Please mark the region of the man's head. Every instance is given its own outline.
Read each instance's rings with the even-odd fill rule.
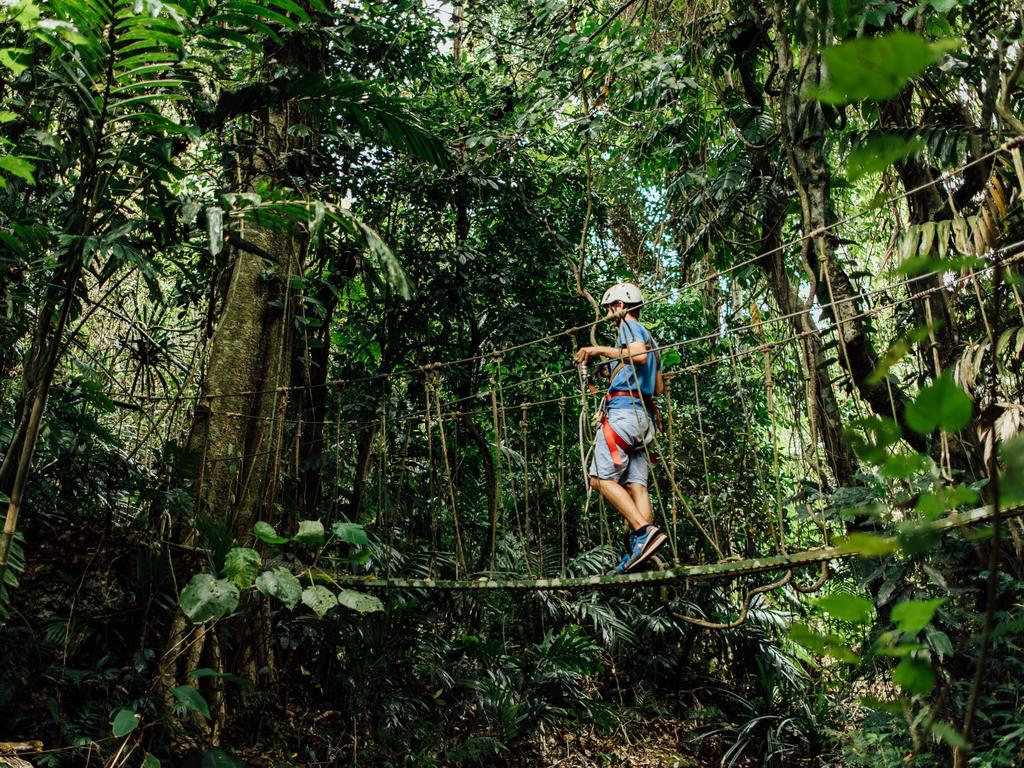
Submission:
[[[643,300],[640,289],[633,283],[624,282],[615,284],[604,293],[601,302],[601,306],[608,313],[608,317],[620,320],[628,314],[639,320],[640,310]]]

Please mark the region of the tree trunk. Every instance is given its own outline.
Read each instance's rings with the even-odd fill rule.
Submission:
[[[829,468],[839,486],[852,486],[858,466],[857,459],[844,436],[842,419],[833,385],[826,373],[826,364],[819,332],[808,312],[804,313],[796,288],[786,269],[782,235],[788,200],[770,197],[762,214],[759,248],[768,255],[758,262],[777,305],[792,330],[801,340],[806,400],[816,434],[823,444]],[[737,40],[753,41],[748,47],[735,43],[733,51],[743,93],[750,104],[764,112],[766,106],[764,85],[756,80],[756,71],[759,60],[759,46],[767,42],[763,27],[752,18],[747,29]],[[754,171],[767,187],[778,174],[776,161],[772,156],[773,142],[748,147]],[[728,104],[721,98],[722,108],[728,111]]]
[[[867,333],[856,291],[847,273],[837,259],[834,233],[825,229],[835,222],[830,190],[831,174],[825,155],[826,121],[823,104],[815,100],[805,100],[801,95],[806,88],[820,85],[822,78],[822,64],[819,52],[803,48],[799,65],[795,68],[780,6],[777,2],[772,8],[776,30],[776,54],[780,72],[786,73],[782,86],[780,110],[782,136],[793,178],[800,194],[803,232],[808,236],[802,247],[803,259],[819,303],[828,306],[838,344],[838,363],[847,372],[861,396],[876,414],[892,417],[903,427],[904,438],[917,450],[926,450],[926,441],[905,426],[904,415],[907,398],[893,381],[873,382],[870,375],[876,370],[879,358]],[[808,29],[812,29],[816,21],[808,18]],[[793,72],[800,72],[800,78],[794,83]]]

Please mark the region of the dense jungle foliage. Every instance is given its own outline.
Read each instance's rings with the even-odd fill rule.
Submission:
[[[0,765],[257,766],[1021,766],[1024,759],[1024,408],[1024,161],[1024,51],[1020,5],[993,0],[458,0],[4,0],[0,6],[0,505]],[[600,372],[573,366],[575,348],[614,339],[594,299],[620,279],[638,282],[667,377],[652,488],[656,519],[671,537],[656,566],[713,565],[810,551],[810,565],[599,588],[471,591],[472,580],[603,575],[621,551],[622,522],[584,482]],[[377,588],[388,578],[461,579],[463,589]]]

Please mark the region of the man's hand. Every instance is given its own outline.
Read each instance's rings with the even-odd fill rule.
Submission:
[[[575,353],[573,358],[575,363],[578,365],[587,363],[590,357],[597,353],[597,347],[589,346],[585,346],[578,349]]]

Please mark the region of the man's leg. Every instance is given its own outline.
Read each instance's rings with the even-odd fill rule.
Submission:
[[[641,521],[640,525],[634,525],[634,530],[653,523],[653,511],[650,500],[648,489],[646,484],[636,483],[628,483],[626,487],[627,491],[633,502]]]
[[[632,491],[635,484],[630,486],[629,490],[614,480],[609,480],[591,476],[590,481],[592,487],[598,490],[605,499],[627,520],[633,531],[637,531],[652,520],[652,514],[649,500],[646,496],[646,488],[643,488],[646,501],[646,512],[639,508]]]

